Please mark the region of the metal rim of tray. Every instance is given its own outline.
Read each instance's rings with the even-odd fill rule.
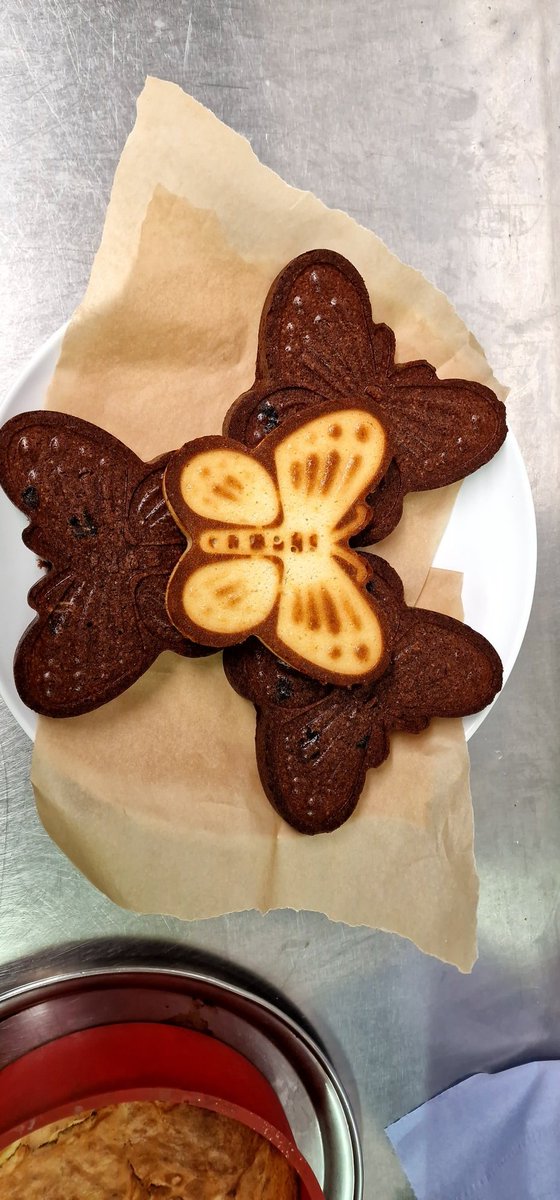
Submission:
[[[311,1164],[325,1192],[326,1200],[363,1200],[363,1162],[357,1126],[347,1094],[331,1062],[312,1036],[291,1016],[264,997],[213,972],[169,966],[123,964],[99,966],[37,978],[9,988],[0,995],[0,1066],[4,1066],[37,1046],[74,1030],[117,1020],[159,1020],[174,1024],[200,1022],[208,1031],[246,1054],[266,1074],[278,1093],[300,1149]],[[190,1013],[173,1012],[173,999],[180,1009],[190,1002],[194,1006]],[[93,1002],[93,1008],[80,1014],[79,1000]],[[96,1013],[95,1000],[104,994],[107,1002]],[[158,994],[162,1011],[156,1016]],[[134,996],[141,1006],[135,1009]]]

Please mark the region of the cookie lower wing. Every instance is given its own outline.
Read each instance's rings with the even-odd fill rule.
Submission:
[[[378,695],[386,730],[421,731],[433,717],[463,717],[481,710],[490,704],[502,686],[502,664],[498,654],[483,636],[458,620],[438,613],[420,609],[408,609],[394,653],[391,669],[378,685]]]
[[[299,832],[310,834],[332,831],[345,822],[354,810],[363,787],[367,765],[366,753],[371,734],[369,715],[363,711],[357,715],[359,720],[349,723],[336,695],[324,700],[301,719],[302,713],[282,712],[266,708],[257,712],[256,745],[258,767],[262,785],[272,805],[284,820]]]
[[[100,586],[95,586],[69,572],[52,572],[33,589],[33,601],[39,612],[18,644],[14,660],[14,679],[19,694],[26,705],[37,713],[54,717],[68,717],[95,709],[128,688],[147,668],[156,656],[156,649],[147,653],[136,610],[127,584],[118,574]]]
[[[363,786],[366,770],[375,757],[379,764],[388,752],[388,743],[374,707],[367,703],[373,692],[365,687],[345,689],[322,685],[286,667],[267,649],[252,639],[243,645],[224,651],[224,669],[229,682],[239,694],[252,701],[257,711],[256,740],[257,763],[263,788],[273,807],[285,821],[298,831],[308,834],[332,831],[345,822],[354,810]]]

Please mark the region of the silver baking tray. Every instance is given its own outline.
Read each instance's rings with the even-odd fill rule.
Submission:
[[[280,1099],[298,1145],[321,1183],[327,1200],[363,1200],[362,1158],[356,1125],[346,1093],[323,1049],[298,1021],[267,998],[231,980],[202,970],[148,966],[113,965],[43,977],[11,988],[0,995],[0,1068],[36,1047],[71,1032],[112,1022],[151,1021],[183,1025],[214,1035],[247,1056],[269,1080]]]

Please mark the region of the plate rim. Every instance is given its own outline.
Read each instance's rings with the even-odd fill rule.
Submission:
[[[528,544],[524,550],[529,569],[528,576],[531,582],[525,593],[523,607],[504,671],[502,687],[489,705],[477,713],[462,718],[465,737],[467,744],[483,723],[503,693],[517,659],[526,634],[532,609],[536,585],[538,554],[538,545],[536,515],[531,486],[527,469],[520,447],[514,432],[508,425],[507,440],[515,461],[528,519]],[[70,319],[60,325],[34,352],[22,368],[0,404],[0,425],[6,418],[5,413],[14,403],[19,393],[50,353],[57,348],[60,355],[65,334],[70,324]],[[37,716],[23,704],[12,706],[4,690],[0,676],[0,695],[19,727],[34,743],[36,730]],[[436,564],[445,529],[432,561],[442,569],[447,569],[444,564]],[[452,516],[452,509],[446,529]]]
[[[463,718],[466,742],[469,742],[488,716],[503,694],[517,660],[525,638],[533,606],[537,578],[538,556],[538,536],[536,514],[529,474],[515,433],[508,424],[507,441],[511,452],[516,461],[519,481],[524,498],[528,522],[528,542],[523,549],[529,568],[527,575],[530,582],[524,594],[524,601],[515,637],[510,648],[507,662],[503,664],[504,668],[502,687],[488,706],[477,713]],[[445,530],[432,563],[437,569],[450,569],[436,562]]]

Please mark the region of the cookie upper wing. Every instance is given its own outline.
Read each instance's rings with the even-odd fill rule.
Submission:
[[[23,535],[25,543],[49,566],[46,576],[30,592],[30,602],[38,614],[18,644],[14,665],[15,683],[24,702],[36,711],[55,716],[74,715],[96,707],[128,687],[146,669],[163,648],[171,648],[187,654],[198,651],[178,636],[165,616],[165,587],[167,576],[184,547],[184,540],[169,514],[163,514],[161,484],[164,461],[146,465],[113,436],[77,418],[44,411],[17,416],[0,430],[0,483],[10,498],[31,520]]]
[[[251,448],[290,417],[320,403],[362,397],[375,380],[384,380],[394,364],[394,335],[385,325],[373,323],[369,296],[363,280],[350,262],[337,253],[326,250],[313,250],[294,259],[273,283],[263,309],[261,320],[255,385],[232,405],[225,418],[223,432]]]
[[[386,389],[380,394],[375,393],[376,406],[390,433],[404,491],[416,491],[439,487],[464,478],[492,458],[503,442],[507,432],[505,406],[489,388],[474,381],[451,379],[439,379],[434,368],[426,362],[412,362],[395,366],[390,376]]]

